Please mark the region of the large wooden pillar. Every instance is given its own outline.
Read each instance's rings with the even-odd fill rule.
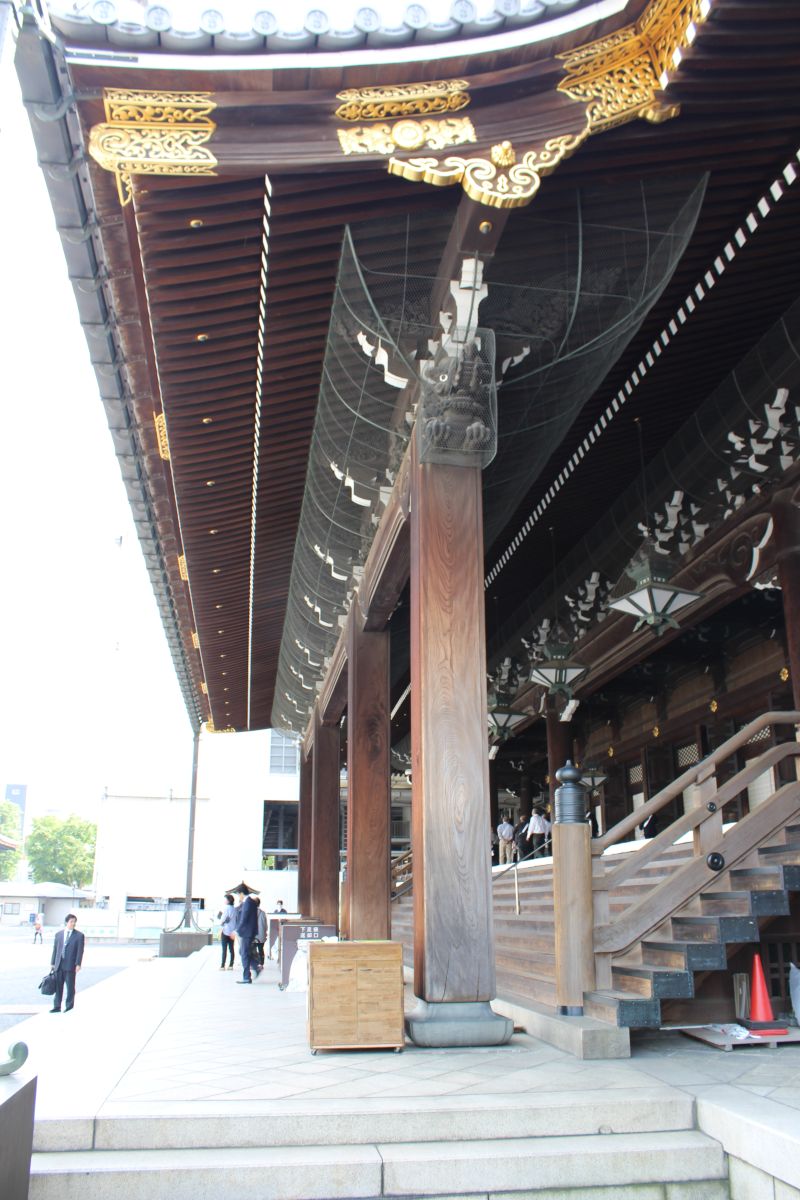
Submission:
[[[511,1035],[511,1023],[493,1013],[488,1003],[495,995],[494,951],[488,821],[489,817],[481,468],[418,462],[418,429],[412,467],[411,536],[411,613],[412,835],[414,871],[414,977],[419,1006],[406,1023],[411,1040],[424,1045],[500,1044]]]
[[[300,754],[300,767],[298,817],[298,886],[297,909],[304,916],[314,915],[311,910],[312,834],[312,815],[313,797],[312,793],[313,747],[306,757]]]
[[[349,936],[352,940],[369,939],[387,939],[390,935],[390,724],[389,701],[389,632],[365,632],[357,598],[352,605],[348,627],[348,793],[347,861],[349,920]]]
[[[320,923],[331,924],[339,928],[339,795],[340,751],[338,726],[324,726],[315,709],[312,769],[312,803],[311,906],[313,918]]]

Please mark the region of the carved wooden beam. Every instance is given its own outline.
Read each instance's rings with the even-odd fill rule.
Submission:
[[[348,163],[385,163],[390,174],[439,186],[459,184],[473,201],[496,210],[528,205],[545,177],[592,135],[641,117],[656,123],[677,114],[678,108],[663,101],[666,80],[707,14],[708,0],[651,0],[639,20],[613,34],[557,57],[564,63],[556,87],[541,86],[554,64],[532,66],[528,73],[538,85],[516,89],[512,104],[503,89],[474,86],[468,78],[353,89],[330,97],[325,113],[319,93],[286,96],[280,91],[223,96],[210,92],[104,89],[105,120],[92,125],[88,150],[100,165],[116,174],[121,203],[131,200],[133,175],[237,175],[341,169]]]
[[[344,619],[339,637],[330,659],[327,671],[323,678],[319,693],[318,707],[321,721],[323,725],[338,725],[347,703],[347,650],[348,626],[352,618],[352,610]]]
[[[750,589],[757,578],[775,569],[778,551],[771,535],[773,498],[769,495],[755,496],[715,531],[707,536],[671,580],[674,585],[701,593],[701,599],[687,609],[688,617],[677,630],[666,630],[659,640],[659,646],[664,646],[690,627],[698,623]],[[577,698],[586,699],[612,679],[648,656],[654,647],[652,632],[644,629],[634,633],[629,617],[622,614],[610,613],[581,639],[576,655],[590,670],[585,682],[574,688]],[[531,685],[518,694],[515,702],[519,707],[537,709],[541,688]],[[787,482],[796,481],[800,470],[798,465],[787,474]]]

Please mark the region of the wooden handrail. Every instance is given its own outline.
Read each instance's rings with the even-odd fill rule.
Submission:
[[[685,903],[707,887],[714,878],[705,857],[697,856],[672,873],[636,904],[607,924],[594,929],[594,949],[596,955],[621,953],[654,929]],[[759,845],[783,827],[800,809],[800,780],[783,785],[769,800],[739,821],[719,838],[714,849],[723,855],[726,870],[733,867]]]
[[[402,895],[410,891],[413,885],[413,863],[412,850],[408,849],[392,860],[390,868],[390,901],[394,902]]]
[[[715,792],[714,799],[715,809],[709,811],[704,805],[689,810],[678,818],[655,838],[649,839],[639,851],[626,855],[622,862],[600,875],[594,876],[593,891],[610,890],[619,886],[673,845],[678,838],[699,826],[718,812],[763,773],[788,757],[800,757],[800,742],[786,742],[771,747],[751,762]]]
[[[717,766],[749,742],[751,738],[765,728],[774,725],[797,725],[800,721],[800,712],[794,711],[767,712],[750,722],[699,763],[689,768],[648,802],[624,818],[601,837],[592,841],[592,856],[599,856],[610,846],[617,843],[684,791],[687,787],[701,782],[716,771]]]

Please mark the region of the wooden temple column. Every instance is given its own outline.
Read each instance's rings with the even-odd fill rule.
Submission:
[[[338,726],[323,725],[319,712],[315,708],[312,766],[312,800],[310,914],[318,923],[339,926],[339,884],[340,862],[339,838],[340,778],[340,746]]]
[[[546,733],[551,817],[554,812],[555,794],[558,784],[556,773],[572,756],[572,731],[570,723],[559,720],[555,697],[548,695],[546,702]]]
[[[419,1004],[407,1020],[407,1033],[417,1045],[436,1046],[502,1044],[511,1037],[513,1023],[493,1012],[489,1002],[495,995],[494,943],[488,830],[489,792],[483,567],[481,467],[419,463],[419,427],[414,435],[411,493],[411,618],[412,840],[414,871],[414,985]]]
[[[787,653],[794,709],[800,709],[800,487],[778,493],[771,511],[775,526],[775,553],[781,590],[785,625]]]
[[[305,757],[301,749],[300,764],[298,817],[298,884],[297,909],[304,916],[313,915],[311,907],[312,831],[313,796],[312,791],[313,747]]]
[[[347,898],[349,937],[353,940],[390,938],[390,734],[389,673],[389,632],[366,632],[356,595],[351,610],[348,626],[348,795],[347,850]]]

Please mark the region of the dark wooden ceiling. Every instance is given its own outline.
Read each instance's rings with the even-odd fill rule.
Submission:
[[[135,190],[136,225],[129,224],[132,268],[145,285],[158,382],[168,424],[175,497],[201,660],[215,726],[256,729],[270,724],[275,673],[335,274],[344,226],[372,219],[455,211],[461,191],[414,185],[386,176],[384,168],[344,161],[336,169],[277,174],[272,179],[258,497],[252,581],[250,553],[256,371],[265,187],[263,179],[138,179]],[[683,107],[679,118],[656,127],[638,122],[591,140],[542,185],[548,204],[580,187],[661,173],[710,174],[707,196],[693,239],[670,285],[619,362],[609,373],[495,545],[486,549],[489,566],[654,338],[797,148],[800,125],[800,28],[795,3],[760,0],[718,0],[670,91]],[[800,183],[791,188],[640,388],[636,409],[645,415],[648,454],[674,431],[798,292]],[[606,432],[599,453],[588,458],[552,508],[560,550],[566,551],[598,509],[629,481],[624,468],[635,460],[629,420],[619,420]],[[496,581],[500,620],[517,611],[530,586],[532,566],[543,554],[541,535],[534,533]],[[375,82],[372,71],[276,73],[270,87],[332,89]],[[487,56],[481,69],[525,68],[525,55],[517,52],[502,61]],[[451,61],[448,74],[477,69],[474,62]],[[243,72],[229,85],[241,90],[257,83]],[[93,99],[83,113],[87,126],[100,117]],[[99,191],[109,191],[110,179],[92,168]],[[436,63],[409,75],[435,78]],[[128,86],[143,86],[142,73],[129,72]],[[510,222],[508,236],[525,225],[522,215]],[[84,68],[83,80],[97,83],[97,73]]]

